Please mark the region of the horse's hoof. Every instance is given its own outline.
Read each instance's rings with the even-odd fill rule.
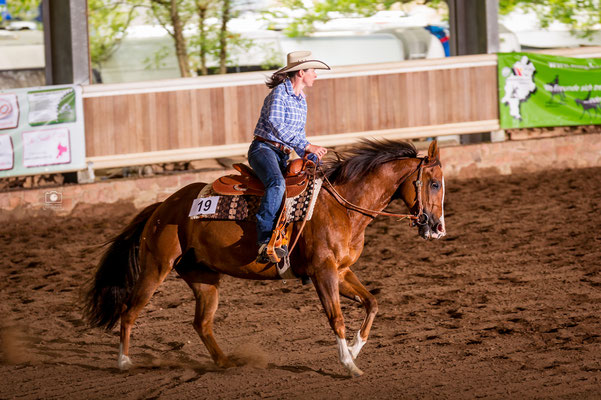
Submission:
[[[349,371],[351,375],[351,377],[356,378],[361,376],[365,373],[357,367],[354,367]]]
[[[216,361],[216,365],[220,368],[224,368],[225,369],[235,367],[238,365],[235,362],[228,358],[224,358]]]
[[[125,371],[130,369],[133,365],[132,361],[131,360],[128,356],[120,356],[118,360],[118,366],[120,370]]]

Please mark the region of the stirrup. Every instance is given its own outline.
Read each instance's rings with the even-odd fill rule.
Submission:
[[[260,246],[258,254],[256,261],[259,263],[277,263],[283,258],[287,255],[288,251],[287,250],[287,246],[278,247],[274,247],[273,253],[270,252],[268,243],[265,243]]]
[[[282,259],[288,255],[287,247],[283,248],[288,242],[287,237],[291,232],[292,224],[286,224],[286,192],[285,190],[277,220],[269,241],[266,246],[265,251],[271,262],[278,264]]]
[[[266,264],[270,262],[270,260],[268,256],[267,255],[266,250],[267,244],[262,244],[259,249],[258,254],[256,260],[256,262],[262,264]]]

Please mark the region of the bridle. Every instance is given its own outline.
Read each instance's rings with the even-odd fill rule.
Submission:
[[[358,206],[345,199],[334,187],[319,164],[317,166],[322,172],[323,178],[327,185],[323,187],[344,207],[349,210],[355,211],[369,217],[374,218],[378,215],[400,218],[398,220],[406,219],[410,219],[413,225],[427,225],[429,218],[423,211],[422,191],[421,189],[423,184],[422,180],[423,170],[441,164],[437,158],[431,162],[427,156],[418,158],[420,161],[416,169],[409,174],[399,183],[398,187],[402,186],[406,180],[417,172],[417,178],[414,182],[416,189],[416,201],[418,208],[417,214],[399,214],[373,210]],[[408,157],[398,159],[408,159]]]
[[[375,216],[379,215],[399,218],[399,220],[406,219],[411,220],[412,226],[419,225],[426,225],[429,219],[428,215],[423,212],[422,191],[422,177],[424,168],[429,168],[437,165],[441,165],[438,159],[431,161],[427,157],[417,157],[420,161],[416,169],[409,174],[399,183],[398,187],[402,186],[408,178],[417,172],[417,178],[414,184],[416,188],[416,200],[418,207],[418,211],[416,215],[410,214],[400,214],[390,213],[368,209],[356,205],[347,200],[334,188],[333,184],[329,181],[325,172],[321,167],[320,163],[316,163],[316,169],[319,169],[327,186],[323,186],[337,201],[342,206],[349,210],[355,211],[371,218],[375,218]],[[301,225],[294,241],[289,249],[289,254],[294,249],[299,239],[307,221],[306,216]],[[399,159],[409,159],[409,157],[403,157]],[[314,168],[313,173],[316,173]]]

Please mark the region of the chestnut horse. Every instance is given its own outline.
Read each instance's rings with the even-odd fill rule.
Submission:
[[[297,276],[311,279],[335,335],[340,361],[353,377],[363,374],[353,361],[366,342],[378,308],[376,300],[350,269],[362,253],[365,227],[393,200],[401,198],[409,209],[423,238],[440,238],[446,234],[444,222],[444,181],[436,141],[430,144],[427,157],[419,157],[414,146],[405,142],[364,140],[343,155],[339,160],[329,162],[324,169],[327,180],[318,196],[311,221],[307,221],[297,245],[290,254],[291,267]],[[118,368],[126,369],[133,365],[128,355],[132,325],[157,288],[171,270],[175,269],[193,291],[196,301],[196,310],[193,325],[216,364],[223,367],[232,366],[232,361],[220,350],[213,333],[213,319],[218,306],[218,289],[221,276],[225,274],[244,279],[272,280],[280,278],[274,264],[261,264],[254,262],[257,254],[255,223],[235,221],[194,220],[187,217],[193,201],[205,183],[193,183],[179,190],[163,202],[148,206],[112,241],[101,260],[86,297],[85,314],[92,325],[109,329],[121,320]],[[361,303],[365,307],[366,315],[359,330],[351,343],[347,345],[344,321],[340,304],[340,295]],[[299,222],[293,229],[293,237],[298,234]]]

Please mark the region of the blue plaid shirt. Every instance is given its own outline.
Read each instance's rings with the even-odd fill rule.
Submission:
[[[303,157],[305,153],[305,148],[309,143],[306,138],[305,128],[307,111],[307,104],[303,94],[295,95],[290,79],[286,79],[283,83],[275,87],[265,99],[258,122],[253,135],[272,141],[278,142],[288,147],[292,147],[299,156]]]

